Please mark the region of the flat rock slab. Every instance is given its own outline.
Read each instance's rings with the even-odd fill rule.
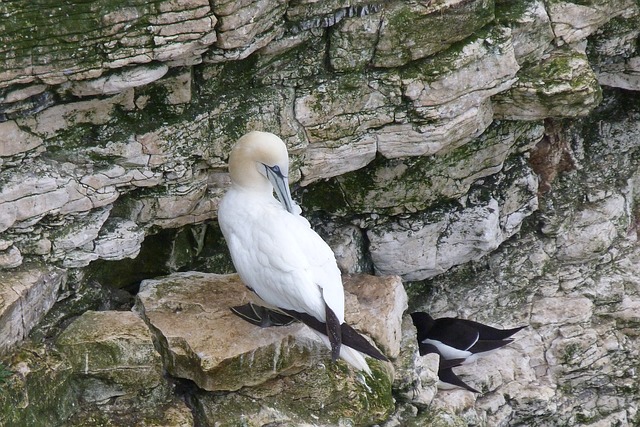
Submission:
[[[191,272],[174,274],[160,279],[142,281],[136,308],[143,316],[156,334],[167,369],[171,375],[192,380],[201,388],[208,390],[236,390],[242,387],[259,384],[278,375],[298,372],[313,363],[315,355],[321,352],[323,345],[303,324],[294,324],[284,327],[260,328],[240,319],[230,311],[230,307],[258,301],[250,291],[244,286],[236,275],[221,275]]]
[[[135,397],[139,394],[146,394],[147,401],[151,401],[150,391],[154,391],[154,398],[163,404],[166,397],[161,358],[155,349],[151,335],[143,320],[135,313],[128,311],[87,311],[68,326],[56,341],[57,348],[65,355],[82,385],[84,401],[89,402],[103,403],[115,397],[122,399]]]
[[[54,267],[34,265],[26,265],[12,272],[0,271],[0,354],[6,351],[11,347],[25,338],[31,330],[46,314],[56,301],[61,284],[66,280],[66,272]]]
[[[230,311],[230,307],[251,302],[260,304],[259,299],[241,283],[237,275],[222,275],[192,272],[178,273],[159,279],[142,281],[135,309],[140,312],[155,333],[168,371],[172,375],[193,380],[200,388],[211,391],[222,390],[236,390],[246,386],[258,385],[278,376],[297,373],[330,357],[328,350],[310,329],[299,323],[283,327],[260,328],[240,319]],[[399,305],[404,310],[406,298],[398,303],[390,303],[384,314],[379,307],[367,307],[365,293],[359,291],[360,295],[347,295],[347,319],[353,318],[353,327],[368,324],[362,331],[374,334],[374,340],[393,353],[397,354],[399,336],[401,312],[395,316]],[[378,286],[369,287],[368,292],[398,294],[399,280],[380,279]],[[397,332],[390,319],[398,316]],[[353,289],[366,289],[361,284]],[[391,296],[382,299],[391,302]],[[382,325],[388,322],[392,325]]]

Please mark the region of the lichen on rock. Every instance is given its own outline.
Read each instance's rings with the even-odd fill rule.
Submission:
[[[370,425],[638,425],[637,349],[639,203],[638,108],[640,7],[632,0],[580,0],[294,1],[120,0],[91,2],[2,2],[0,8],[0,133],[0,425],[156,425],[261,424]],[[345,275],[347,318],[393,359],[391,365],[372,362],[373,378],[360,377],[341,362],[331,364],[327,351],[306,328],[296,325],[276,331],[245,327],[230,316],[227,286],[245,296],[240,283],[222,285],[204,273],[228,274],[234,270],[216,220],[217,205],[229,183],[227,160],[234,141],[248,130],[266,130],[280,135],[289,149],[291,190],[313,225],[334,249]],[[417,355],[414,330],[404,312],[406,307],[440,316],[462,316],[498,326],[529,324],[509,346],[456,372],[483,392],[477,396],[462,390],[436,391],[438,357]],[[82,355],[95,348],[106,350],[85,375]],[[124,373],[131,361],[147,380],[135,385]],[[132,361],[117,349],[139,347],[146,361]],[[129,310],[133,298],[144,321]],[[229,352],[219,361],[212,356],[214,349]],[[82,333],[90,340],[68,340]],[[323,385],[311,391],[309,381]]]

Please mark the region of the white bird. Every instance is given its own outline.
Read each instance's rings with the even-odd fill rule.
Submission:
[[[288,183],[289,162],[286,144],[272,133],[253,131],[240,138],[232,149],[229,159],[230,188],[221,201],[218,212],[219,223],[229,248],[234,265],[242,281],[265,302],[311,327],[331,350],[333,361],[340,357],[356,368],[370,373],[370,368],[360,351],[380,360],[387,360],[381,353],[344,321],[344,292],[340,273],[333,252],[320,236],[312,230],[308,221],[300,215],[301,210],[292,200]],[[274,190],[280,202],[273,197]]]

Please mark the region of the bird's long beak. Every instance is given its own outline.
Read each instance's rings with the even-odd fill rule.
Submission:
[[[294,213],[293,207],[294,205],[291,195],[288,182],[288,177],[283,175],[278,166],[270,167],[265,165],[266,174],[274,189],[277,197],[285,209],[291,213]]]

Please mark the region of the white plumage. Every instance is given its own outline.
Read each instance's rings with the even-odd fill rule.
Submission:
[[[253,131],[238,140],[230,155],[229,168],[232,184],[220,203],[218,217],[221,229],[229,247],[233,262],[243,282],[268,304],[281,309],[307,314],[321,322],[327,323],[327,307],[334,313],[340,325],[344,323],[344,294],[341,276],[332,251],[319,235],[312,230],[308,221],[300,215],[300,209],[291,199],[287,181],[289,162],[285,144],[277,136],[270,133]],[[371,372],[362,354],[344,344],[340,348],[340,357],[358,369]],[[327,336],[319,333],[328,346],[332,347]],[[280,202],[273,197],[274,189]]]

